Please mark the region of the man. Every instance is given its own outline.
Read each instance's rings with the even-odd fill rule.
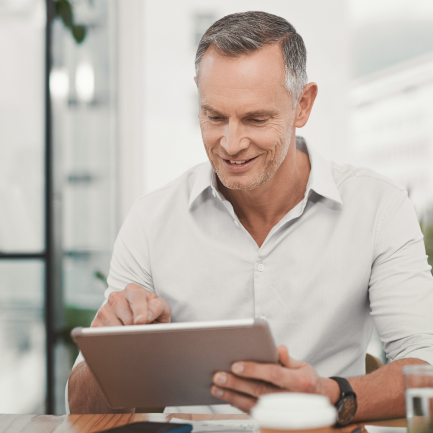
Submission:
[[[216,372],[210,393],[248,413],[260,395],[271,392],[292,391],[324,394],[334,404],[341,400],[340,384],[330,376],[345,377],[357,396],[358,410],[355,415],[356,420],[404,416],[404,388],[401,370],[404,365],[433,363],[433,283],[418,222],[405,190],[370,170],[327,162],[301,139],[296,139],[295,132],[307,122],[317,94],[317,85],[306,81],[306,52],[302,39],[285,19],[262,12],[248,12],[226,16],[210,27],[203,37],[197,50],[195,79],[200,96],[199,117],[203,140],[210,162],[193,168],[176,181],[138,200],[124,223],[115,245],[105,302],[91,326],[103,326],[262,317],[268,321],[279,348],[281,366],[240,362],[233,365],[232,372]],[[112,412],[84,362],[78,362],[69,379],[69,401],[71,412]],[[391,363],[365,376],[365,350],[375,324]],[[217,406],[211,410],[228,411],[227,406]]]

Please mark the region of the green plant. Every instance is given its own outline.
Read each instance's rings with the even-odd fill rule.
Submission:
[[[59,335],[69,348],[72,364],[74,362],[78,354],[78,349],[71,337],[71,331],[77,327],[90,327],[91,323],[96,315],[98,310],[94,309],[76,307],[68,304],[65,308],[65,327],[60,331]],[[106,276],[100,271],[94,271],[94,277],[107,285]]]
[[[108,286],[107,281],[107,277],[100,271],[95,271],[94,274],[95,278],[96,278],[101,281],[107,286]]]
[[[87,32],[87,28],[83,25],[74,23],[74,19],[73,4],[68,0],[54,0],[56,16],[60,18],[65,26],[65,27],[69,29],[73,37],[77,44],[81,44],[85,39]]]
[[[71,352],[71,359],[74,361],[78,354],[78,350],[70,335],[72,330],[76,327],[89,327],[91,323],[96,315],[97,311],[96,309],[85,309],[73,306],[65,306],[65,312],[66,326],[60,333],[63,340],[69,347]]]

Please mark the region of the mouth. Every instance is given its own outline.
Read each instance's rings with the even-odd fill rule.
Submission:
[[[258,158],[258,156],[248,159],[230,160],[226,159],[222,159],[225,168],[229,171],[234,173],[238,173],[246,171],[251,168],[251,166],[255,163]]]

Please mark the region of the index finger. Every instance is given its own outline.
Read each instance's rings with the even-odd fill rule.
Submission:
[[[168,302],[163,299],[159,297],[155,297],[150,299],[148,303],[148,310],[150,314],[148,315],[149,321],[157,323],[169,323],[171,319],[171,310]]]
[[[136,284],[130,284],[124,289],[126,298],[130,306],[133,316],[133,324],[147,324],[151,322],[149,315],[149,310],[148,305],[151,298],[156,296],[154,293],[148,290],[143,287]]]

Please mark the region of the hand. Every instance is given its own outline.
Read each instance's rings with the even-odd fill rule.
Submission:
[[[332,402],[333,397],[338,398],[339,392],[337,383],[329,379],[319,377],[313,367],[307,363],[295,360],[289,356],[286,346],[278,346],[278,352],[281,365],[250,362],[237,362],[233,364],[231,369],[232,373],[222,372],[217,372],[213,377],[214,384],[211,388],[211,393],[218,398],[224,400],[248,414],[261,395],[278,392],[296,392],[320,394],[328,396]]]
[[[92,327],[115,326],[132,325],[158,323],[169,323],[171,320],[171,310],[169,304],[164,299],[136,284],[131,283],[127,285],[123,291],[118,291],[110,293],[107,303],[101,307],[91,325]]]

